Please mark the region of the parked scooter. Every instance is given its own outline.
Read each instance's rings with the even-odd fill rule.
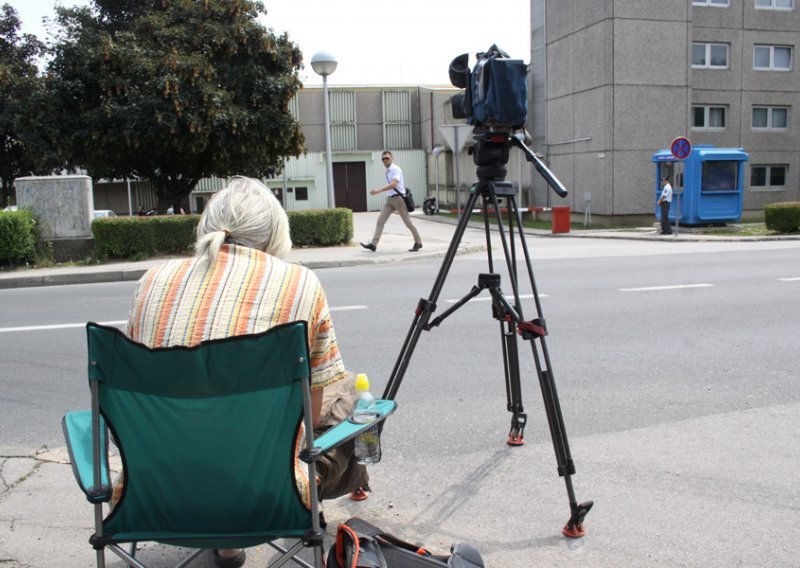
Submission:
[[[439,212],[438,204],[436,198],[437,197],[430,196],[425,198],[423,202],[423,211],[425,215],[433,215]]]

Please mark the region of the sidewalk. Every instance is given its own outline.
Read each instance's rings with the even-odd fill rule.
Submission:
[[[92,509],[75,484],[65,448],[44,448],[29,454],[0,455],[0,565],[11,568],[36,568],[56,565],[68,568],[93,566],[94,554],[87,542],[92,529]],[[455,227],[454,220],[415,214],[413,218],[423,236],[424,249],[416,253],[408,252],[413,240],[399,218],[395,216],[388,222],[377,252],[373,253],[359,246],[358,241],[369,241],[378,213],[359,213],[354,215],[354,242],[348,247],[295,249],[287,259],[314,268],[343,267],[443,257],[452,239]],[[0,273],[0,288],[136,280],[149,268],[164,259],[137,262],[121,262],[95,266],[24,270]],[[753,238],[713,237],[686,232],[674,237],[659,237],[654,227],[628,231],[582,231],[557,236],[541,230],[525,231],[531,237],[631,239],[667,242],[676,241],[757,240]],[[344,498],[325,503],[325,514],[330,523],[328,535],[334,534],[336,523],[355,515],[368,515],[371,509],[385,505],[379,496],[362,503],[356,503]],[[176,564],[186,551],[172,547],[148,544],[139,555],[157,567]],[[466,230],[459,247],[459,254],[486,250],[484,231],[479,225],[471,225]],[[248,549],[248,566],[263,565],[273,556],[272,549],[262,546]],[[194,566],[205,568],[213,566],[213,556],[209,553],[202,556]],[[123,562],[107,554],[108,567],[122,567]]]
[[[440,258],[444,256],[453,237],[456,223],[455,219],[436,216],[425,216],[419,211],[411,216],[423,237],[423,249],[413,253],[408,250],[413,244],[411,236],[397,215],[393,215],[386,224],[378,249],[375,253],[363,249],[358,243],[370,241],[379,212],[354,213],[354,238],[350,246],[292,249],[286,260],[315,269],[389,263],[430,258]],[[100,265],[74,266],[8,271],[0,271],[0,289],[41,286],[125,281],[137,280],[150,268],[163,262],[164,257],[136,262],[111,262]],[[591,238],[645,240],[665,242],[694,241],[716,241],[721,242],[767,240],[800,240],[798,235],[768,237],[720,236],[707,235],[685,228],[680,228],[676,235],[659,236],[655,226],[624,230],[605,229],[572,231],[568,233],[554,235],[549,230],[526,229],[526,236],[561,238]],[[479,222],[474,221],[469,224],[460,243],[458,254],[485,251],[486,247],[484,232]]]

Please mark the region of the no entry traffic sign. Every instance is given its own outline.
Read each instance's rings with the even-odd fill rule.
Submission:
[[[691,150],[691,145],[688,139],[684,137],[677,137],[672,141],[670,149],[673,156],[677,159],[681,160],[686,158],[690,154]]]

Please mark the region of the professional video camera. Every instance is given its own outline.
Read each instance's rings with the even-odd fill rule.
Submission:
[[[468,67],[469,54],[463,54],[452,60],[449,69],[449,77],[454,86],[465,89],[465,93],[456,95],[451,98],[453,117],[459,119],[466,119],[467,123],[479,128],[514,130],[524,127],[527,115],[527,65],[520,60],[510,59],[507,54],[493,44],[486,52],[477,54],[477,62],[471,73]]]
[[[471,150],[474,162],[479,169],[478,176],[482,178],[505,179],[505,166],[509,157],[509,148],[513,142],[512,133],[524,128],[527,116],[527,65],[520,60],[510,59],[507,54],[493,44],[486,52],[477,54],[477,62],[471,72],[468,66],[469,54],[463,54],[452,60],[449,69],[449,77],[454,86],[464,88],[465,92],[451,97],[451,106],[454,119],[464,119],[473,126],[474,145]]]

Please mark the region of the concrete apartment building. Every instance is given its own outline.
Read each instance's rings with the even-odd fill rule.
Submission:
[[[796,62],[800,25],[797,0],[531,0],[532,44],[529,119],[535,147],[572,192],[566,203],[576,212],[584,211],[586,194],[590,192],[592,215],[625,216],[653,215],[656,181],[651,157],[656,150],[667,148],[676,136],[686,136],[694,145],[709,144],[719,147],[741,147],[751,156],[745,170],[744,215],[757,216],[765,203],[800,200],[800,121],[797,116],[800,100],[800,74]],[[534,180],[534,199],[543,201],[545,189]]]

